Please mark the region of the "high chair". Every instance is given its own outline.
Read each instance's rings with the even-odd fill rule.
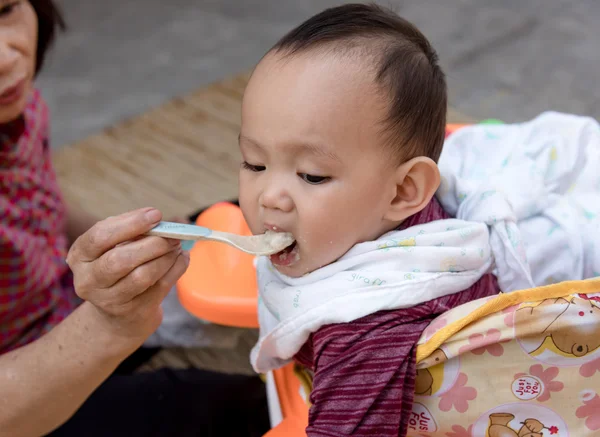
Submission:
[[[600,279],[577,281],[503,294],[465,304],[438,317],[423,334],[417,349],[418,369],[414,405],[407,436],[496,437],[590,435],[600,430],[600,319]],[[190,266],[177,285],[180,302],[191,313],[205,320],[224,325],[252,328],[258,328],[256,274],[253,257],[224,244],[202,241],[192,246]],[[303,436],[308,422],[308,399],[311,382],[304,380],[292,363],[265,375],[272,430],[267,433],[268,437],[286,437]],[[251,235],[238,206],[225,202],[214,205],[198,216],[196,223],[213,229],[247,235]],[[448,125],[447,132],[451,133],[464,125]]]

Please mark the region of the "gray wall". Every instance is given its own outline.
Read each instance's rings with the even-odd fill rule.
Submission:
[[[273,43],[290,28],[321,9],[342,2],[326,0],[59,0],[69,24],[69,32],[61,36],[38,82],[51,107],[53,120],[53,143],[55,147],[80,139],[126,117],[140,113],[174,96],[184,94],[210,82],[252,66]],[[600,87],[596,85],[600,65],[600,0],[396,0],[382,3],[393,6],[398,12],[418,25],[432,41],[439,53],[448,76],[452,104],[463,112],[479,118],[495,117],[510,121],[528,119],[547,109],[600,116]]]

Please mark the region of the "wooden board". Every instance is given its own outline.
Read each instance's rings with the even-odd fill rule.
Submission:
[[[241,99],[250,74],[245,72],[200,89],[187,96],[177,98],[153,110],[109,128],[80,142],[58,149],[54,156],[54,165],[67,202],[74,202],[101,218],[122,213],[138,207],[151,206],[159,208],[166,217],[184,216],[197,209],[219,201],[237,197],[237,176],[240,160],[237,143],[240,126]],[[466,122],[472,120],[452,109],[449,112],[449,122]]]

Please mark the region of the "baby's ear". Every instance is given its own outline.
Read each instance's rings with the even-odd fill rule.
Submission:
[[[440,173],[437,164],[429,158],[425,157],[418,157],[410,160],[398,167],[395,174],[395,196],[390,204],[384,219],[395,222],[399,222],[419,212],[426,207],[431,200],[440,185]]]

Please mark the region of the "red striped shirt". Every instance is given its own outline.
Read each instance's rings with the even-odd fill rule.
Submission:
[[[311,406],[307,431],[308,437],[324,437],[348,435],[359,436],[397,437],[406,435],[414,397],[416,373],[416,345],[423,332],[433,319],[454,307],[473,300],[499,293],[496,277],[489,273],[467,290],[427,302],[412,308],[378,312],[350,323],[329,325],[312,334],[295,357],[296,361],[314,372],[313,387],[310,397]],[[403,224],[404,228],[440,219],[449,218],[435,198],[426,209],[412,217]]]
[[[68,243],[65,233],[65,208],[50,159],[51,155],[48,143],[48,109],[37,89],[31,95],[23,115],[15,121],[0,127],[0,354],[30,342],[49,330],[70,313],[77,304],[68,267],[65,261]]]

